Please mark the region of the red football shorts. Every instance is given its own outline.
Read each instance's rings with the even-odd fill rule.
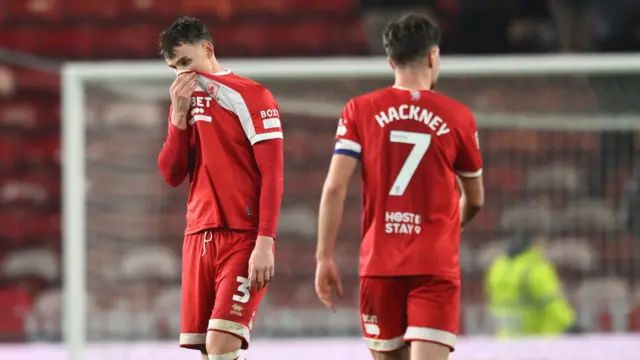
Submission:
[[[248,276],[248,264],[256,239],[256,232],[247,232],[213,229],[185,236],[182,258],[182,293],[180,347],[202,349],[205,344],[207,331],[219,331],[232,334],[242,339],[242,349],[248,348],[251,330],[256,312],[266,289],[262,289],[258,292],[251,292]]]
[[[458,331],[460,304],[460,281],[443,277],[427,275],[419,276],[375,277],[360,277],[360,303],[361,323],[365,339],[371,350],[381,352],[389,352],[403,347],[413,341],[424,341],[438,343],[454,349]]]

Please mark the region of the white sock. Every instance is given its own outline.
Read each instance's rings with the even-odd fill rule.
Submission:
[[[233,352],[225,354],[219,355],[208,355],[208,359],[211,360],[240,360],[244,359],[240,356],[240,350],[238,350]]]

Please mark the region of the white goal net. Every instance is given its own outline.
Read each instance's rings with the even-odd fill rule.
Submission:
[[[579,313],[581,324],[593,331],[629,331],[640,325],[633,317],[634,306],[640,299],[637,259],[633,257],[634,236],[629,225],[625,188],[635,180],[640,120],[640,56],[568,56],[461,58],[442,58],[443,68],[438,90],[464,102],[476,112],[485,164],[486,207],[463,237],[461,255],[464,278],[462,330],[469,335],[488,333],[482,293],[483,271],[514,233],[523,230],[539,231],[549,238],[549,254],[558,267],[568,295]],[[68,340],[75,351],[88,342],[144,340],[176,340],[179,330],[180,262],[187,187],[172,189],[164,184],[157,170],[156,159],[166,134],[170,85],[175,75],[162,63],[70,63],[63,73],[64,259]],[[338,115],[349,98],[393,83],[392,73],[384,58],[344,59],[222,61],[225,67],[266,84],[280,104],[285,135],[285,192],[278,234],[276,261],[277,276],[256,321],[255,337],[284,337],[359,336],[356,269],[360,235],[359,190],[355,183],[348,198],[343,227],[336,255],[344,277],[346,296],[337,315],[326,313],[315,298],[313,283],[316,216],[320,192],[332,150]],[[60,327],[43,326],[51,315],[44,301],[30,334],[35,340],[60,337]],[[564,359],[583,359],[577,354],[565,354]]]

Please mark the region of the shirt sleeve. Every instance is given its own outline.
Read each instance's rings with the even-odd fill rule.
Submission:
[[[270,91],[263,87],[259,87],[250,90],[236,97],[230,95],[228,100],[233,102],[231,105],[239,119],[242,127],[249,141],[253,145],[259,142],[274,139],[283,139],[283,134],[280,116],[279,107]]]
[[[269,90],[265,88],[261,88],[256,94],[248,99],[248,109],[250,114],[250,118],[246,119],[243,125],[248,138],[252,145],[262,141],[273,139],[282,139],[283,135],[281,122],[279,108],[273,96]]]
[[[468,119],[467,117],[464,121],[458,135],[458,149],[456,159],[454,164],[454,168],[457,174],[462,177],[469,178],[477,177],[482,175],[482,160],[480,150],[478,133],[475,119],[472,113],[469,111]]]
[[[171,115],[169,115],[168,128],[168,134],[158,157],[158,167],[165,181],[172,186],[179,186],[187,176],[189,168],[189,132],[187,128],[183,130],[178,128],[171,123]],[[171,108],[168,113],[171,114]]]
[[[275,238],[278,220],[280,212],[283,190],[283,142],[280,138],[273,141],[269,141],[257,143],[253,148],[257,165],[261,173],[262,177],[260,197],[260,214],[258,232],[258,236],[267,236]]]
[[[355,106],[353,101],[350,101],[345,107],[341,114],[338,124],[336,136],[336,144],[334,150],[334,154],[341,154],[359,159],[362,151],[362,147],[358,133],[357,125],[355,121]]]

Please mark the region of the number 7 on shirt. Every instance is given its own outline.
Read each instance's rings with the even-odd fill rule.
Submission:
[[[394,130],[390,132],[390,143],[400,143],[413,145],[412,149],[405,161],[389,192],[389,196],[402,196],[404,193],[416,170],[430,146],[431,138],[430,134]]]

